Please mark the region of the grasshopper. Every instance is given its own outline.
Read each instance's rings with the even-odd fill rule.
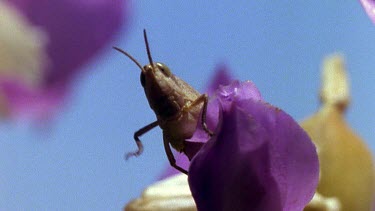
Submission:
[[[184,81],[173,74],[166,65],[158,62],[154,63],[151,56],[149,45],[145,29],[143,32],[149,64],[142,67],[138,61],[128,53],[121,49],[116,47],[113,48],[122,53],[135,63],[141,69],[140,81],[150,106],[156,115],[157,120],[143,127],[134,133],[134,139],[138,147],[137,151],[128,153],[126,156],[127,159],[133,156],[139,156],[143,151],[143,145],[139,137],[158,126],[162,129],[163,135],[163,142],[165,151],[170,165],[183,173],[187,174],[188,171],[177,165],[170,146],[180,152],[184,152],[185,147],[183,142],[187,139],[191,138],[196,128],[202,110],[201,120],[203,129],[211,136],[214,134],[207,128],[206,121],[206,117],[208,98],[207,94],[201,94]]]

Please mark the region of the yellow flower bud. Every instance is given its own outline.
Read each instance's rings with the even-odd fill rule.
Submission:
[[[317,147],[320,164],[320,182],[317,189],[318,192],[325,197],[335,197],[341,202],[341,211],[370,211],[373,204],[375,188],[375,175],[373,159],[370,151],[362,139],[349,127],[344,118],[344,113],[350,101],[349,88],[346,74],[342,57],[338,55],[333,55],[325,60],[323,67],[323,80],[320,98],[322,102],[322,105],[318,112],[305,120],[301,124]]]

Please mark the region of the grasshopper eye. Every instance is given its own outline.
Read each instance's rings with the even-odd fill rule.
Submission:
[[[169,77],[170,75],[171,77],[171,72],[169,68],[165,65],[161,63],[156,63],[157,68],[163,72],[164,74],[165,75]]]
[[[142,71],[140,75],[140,80],[142,87],[145,87],[146,79],[145,80],[145,75]]]

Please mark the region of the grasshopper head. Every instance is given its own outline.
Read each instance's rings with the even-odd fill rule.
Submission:
[[[174,93],[177,86],[176,82],[176,78],[171,72],[169,68],[164,64],[157,62],[156,63],[145,65],[140,75],[140,81],[143,87],[148,101],[151,107],[159,118],[166,119],[178,113],[181,107],[175,102],[178,100]]]
[[[158,78],[158,80],[165,80],[164,77],[169,78],[173,75],[172,74],[170,70],[165,64],[157,62],[152,65],[150,64],[144,66],[143,69],[144,71],[141,72],[140,80],[143,87],[147,86],[146,85],[146,78],[147,76],[150,77]]]
[[[128,53],[119,48],[114,47],[114,49],[124,54],[130,59],[141,69],[140,80],[142,86],[143,86],[146,96],[151,108],[153,109],[159,119],[167,119],[178,113],[181,109],[178,101],[180,100],[175,91],[178,86],[177,82],[178,78],[173,75],[170,70],[167,66],[159,62],[153,63],[148,42],[146,32],[144,29],[144,37],[149,63],[149,64],[142,67],[142,65]]]

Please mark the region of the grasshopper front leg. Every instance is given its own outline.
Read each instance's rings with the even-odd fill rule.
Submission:
[[[133,152],[127,153],[125,157],[126,160],[133,156],[139,156],[143,151],[143,145],[140,139],[138,138],[141,136],[157,126],[158,126],[158,121],[155,121],[145,126],[134,133],[134,139],[137,145],[138,149],[137,151]]]

